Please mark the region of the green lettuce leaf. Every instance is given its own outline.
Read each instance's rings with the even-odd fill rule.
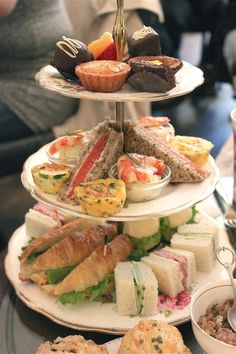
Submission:
[[[160,230],[161,236],[165,241],[170,242],[170,240],[172,236],[177,230],[177,228],[171,228],[170,225],[168,217],[161,217],[160,220]]]
[[[56,284],[63,280],[76,266],[77,265],[71,265],[73,266],[69,266],[57,269],[51,269],[46,271],[47,276],[48,280],[48,284]]]
[[[63,305],[68,304],[72,304],[72,305],[76,304],[79,300],[83,300],[85,299],[93,301],[103,301],[105,296],[105,300],[109,301],[113,300],[112,292],[114,288],[114,273],[113,273],[106,276],[103,281],[96,285],[88,288],[86,290],[78,292],[74,291],[66,293],[61,295],[58,299]]]
[[[143,257],[148,255],[149,253],[143,249],[139,248],[140,249],[135,249],[133,250],[128,258],[129,261],[138,261]]]
[[[187,224],[196,224],[197,222],[195,220],[196,215],[200,212],[196,209],[196,205],[195,205],[193,206],[192,207],[192,217],[188,220]]]
[[[135,249],[141,249],[145,251],[146,251],[154,247],[160,243],[161,238],[161,234],[159,231],[154,234],[148,237],[143,238],[139,239],[131,237],[131,240],[133,244]]]

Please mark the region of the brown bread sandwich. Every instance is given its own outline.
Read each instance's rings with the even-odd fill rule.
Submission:
[[[166,165],[170,167],[171,171],[171,183],[183,182],[187,183],[198,182],[202,181],[206,178],[208,174],[183,155],[176,150],[171,147],[165,140],[161,138],[144,128],[135,123],[131,122],[127,122],[124,124],[125,138],[125,151],[128,153],[137,153],[149,156],[153,156],[164,161]]]

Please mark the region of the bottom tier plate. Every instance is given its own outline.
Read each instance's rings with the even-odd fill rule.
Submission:
[[[109,333],[114,334],[123,334],[139,322],[140,317],[119,316],[115,309],[115,304],[104,304],[97,302],[84,301],[72,306],[64,306],[45,293],[36,285],[32,283],[20,281],[18,275],[20,266],[18,257],[21,252],[21,248],[29,241],[25,232],[25,227],[24,225],[15,231],[10,240],[8,249],[8,253],[5,260],[5,268],[7,276],[13,285],[18,296],[29,308],[44,315],[53,321],[67,327],[76,329]],[[216,262],[214,269],[210,272],[197,272],[196,282],[193,285],[193,292],[207,282],[228,278],[226,270]],[[167,318],[162,312],[150,318],[166,321],[168,323],[175,325],[187,322],[190,318],[189,305],[182,310],[171,312]],[[231,247],[229,243],[227,235],[223,229],[218,228],[218,237],[220,246]],[[208,219],[215,223],[214,219]]]

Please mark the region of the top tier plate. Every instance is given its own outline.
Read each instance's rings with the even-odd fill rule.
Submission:
[[[186,62],[183,62],[183,66],[179,72],[175,75],[176,81],[176,87],[166,93],[139,92],[134,90],[129,84],[125,84],[120,90],[110,93],[105,93],[86,91],[78,83],[65,80],[58,72],[55,68],[50,65],[44,67],[36,74],[35,78],[39,83],[40,86],[44,88],[59,94],[80,99],[85,99],[103,101],[122,102],[133,101],[160,101],[184,95],[192,91],[204,82],[203,72],[198,68]]]

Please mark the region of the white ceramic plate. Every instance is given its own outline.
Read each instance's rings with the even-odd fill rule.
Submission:
[[[87,91],[75,82],[66,81],[58,72],[55,68],[50,65],[44,67],[36,74],[35,78],[39,83],[40,86],[51,91],[67,96],[82,99],[119,102],[134,101],[158,101],[184,95],[192,91],[204,82],[203,72],[198,68],[186,62],[183,62],[183,66],[179,72],[175,75],[177,84],[175,88],[165,93],[139,92],[134,90],[129,84],[125,84],[120,90],[110,93],[104,93]]]
[[[203,168],[209,172],[209,176],[204,181],[197,183],[189,183],[169,184],[155,200],[141,203],[127,203],[127,207],[123,208],[119,213],[113,216],[106,218],[106,220],[123,221],[142,219],[157,215],[161,216],[170,215],[185,209],[206,198],[215,190],[215,187],[219,179],[219,172],[212,157],[210,157],[207,163]],[[44,146],[34,154],[27,159],[24,165],[22,176],[22,182],[24,186],[31,194],[35,199],[44,203],[55,206],[65,212],[69,212],[75,216],[89,217],[81,213],[80,206],[73,206],[57,200],[57,196],[44,193],[36,186],[32,178],[31,169],[34,165],[40,164],[48,160],[46,153],[47,146]]]
[[[19,269],[19,262],[18,257],[21,252],[21,248],[28,242],[24,225],[15,231],[10,240],[8,248],[8,253],[5,259],[5,270],[8,277],[13,285],[18,296],[28,307],[44,315],[55,322],[68,327],[82,330],[104,332],[118,334],[123,334],[139,322],[140,317],[119,316],[115,309],[115,304],[103,304],[99,302],[94,302],[84,301],[75,305],[68,305],[64,306],[45,293],[36,285],[32,283],[20,281],[18,277]],[[196,282],[193,285],[193,292],[209,281],[229,278],[227,272],[220,264],[216,263],[212,272],[197,272]],[[183,323],[190,320],[189,305],[182,310],[174,311],[167,318],[163,313],[159,313],[151,318],[159,320],[163,320],[171,324],[175,325]],[[223,229],[219,229],[218,233],[219,239],[219,246],[231,247],[226,234]],[[210,222],[216,223],[214,220],[209,218]]]

